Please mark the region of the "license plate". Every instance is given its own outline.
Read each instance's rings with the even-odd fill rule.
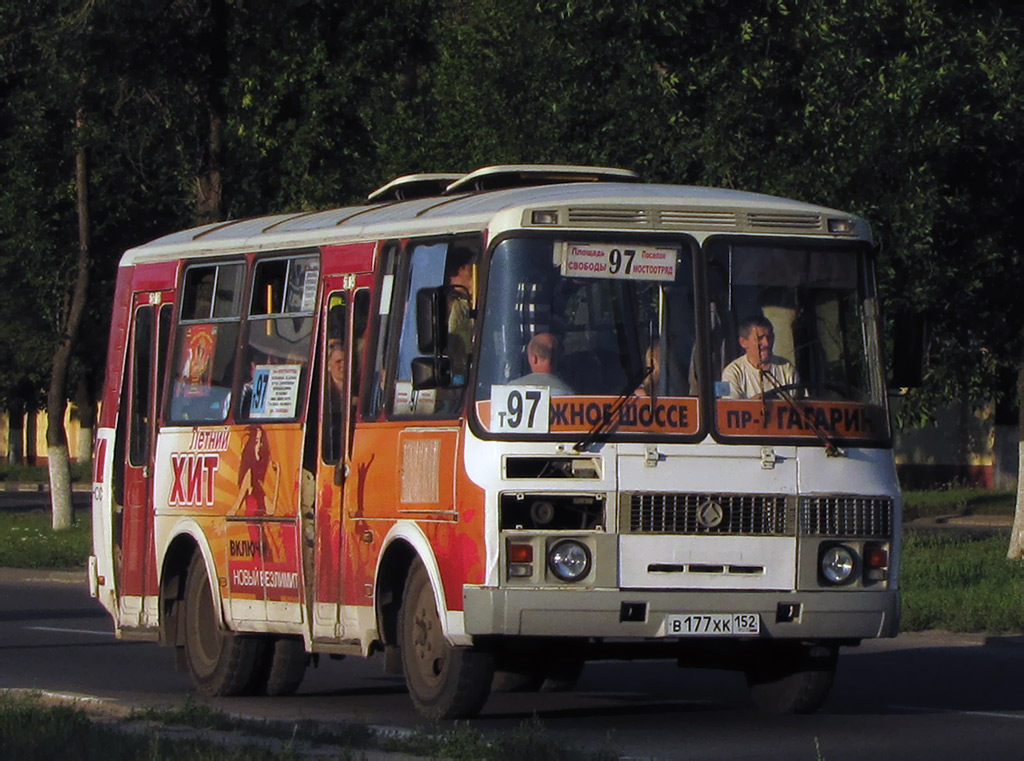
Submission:
[[[664,636],[746,636],[760,634],[760,619],[757,613],[716,613],[714,614],[672,614],[665,617]]]

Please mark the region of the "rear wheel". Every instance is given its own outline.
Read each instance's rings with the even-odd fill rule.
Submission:
[[[494,661],[490,654],[468,647],[453,646],[444,636],[431,584],[422,563],[417,561],[413,566],[406,581],[398,623],[398,636],[406,682],[413,702],[418,712],[429,719],[436,720],[472,717],[478,713],[488,698],[494,671]]]
[[[745,673],[752,700],[762,711],[779,714],[790,713],[813,713],[824,703],[833,683],[837,664],[838,652],[836,647],[823,647],[794,646],[776,648],[764,654],[748,666]]]
[[[255,684],[256,690],[269,696],[285,696],[294,694],[303,680],[309,661],[309,656],[304,647],[302,639],[298,637],[279,637],[267,642],[264,662],[260,667],[260,672]]]
[[[237,695],[250,691],[254,670],[263,644],[258,639],[241,636],[224,628],[214,602],[204,560],[197,552],[190,565],[185,587],[185,661],[193,684],[198,692],[207,696]]]

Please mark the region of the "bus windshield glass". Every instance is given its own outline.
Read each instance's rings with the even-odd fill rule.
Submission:
[[[716,241],[709,245],[710,344],[716,405],[715,418],[719,434],[748,437],[811,436],[848,440],[885,439],[889,435],[878,349],[876,312],[866,256],[861,249],[786,244]]]
[[[490,264],[475,394],[477,417],[482,427],[494,433],[543,434],[605,427],[621,434],[695,434],[699,428],[695,355],[695,305],[691,246],[681,241],[619,240],[589,241],[512,238],[497,244]]]

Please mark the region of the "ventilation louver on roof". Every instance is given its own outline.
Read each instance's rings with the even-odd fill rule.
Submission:
[[[367,196],[367,200],[371,202],[387,202],[400,201],[426,197],[439,196],[450,184],[463,177],[463,173],[421,173],[401,176],[374,191]]]
[[[500,165],[482,168],[461,177],[448,186],[443,194],[450,195],[470,192],[577,182],[616,182],[635,183],[640,181],[639,175],[633,171],[619,168],[586,166],[558,165]]]

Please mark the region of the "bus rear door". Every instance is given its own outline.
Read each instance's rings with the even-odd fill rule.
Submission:
[[[119,427],[125,437],[123,462],[114,462],[114,468],[123,468],[122,493],[117,501],[122,507],[121,520],[115,524],[117,574],[122,626],[126,628],[153,626],[156,622],[157,573],[154,540],[154,519],[152,485],[158,413],[160,406],[172,313],[173,291],[138,292],[133,295],[129,355],[122,400],[123,423]]]

